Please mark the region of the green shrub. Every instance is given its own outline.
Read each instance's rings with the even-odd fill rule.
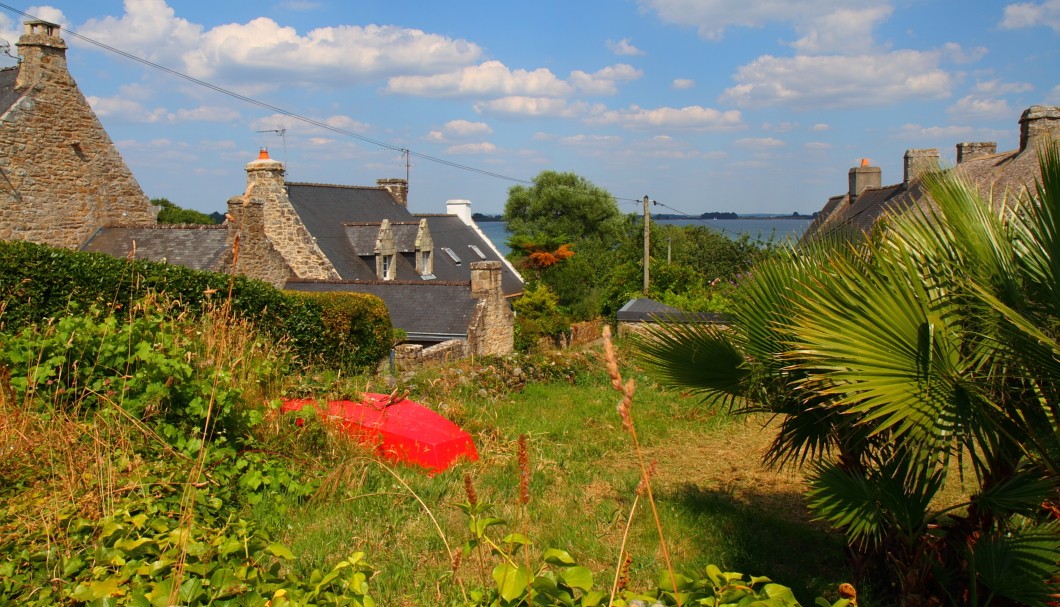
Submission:
[[[22,242],[0,242],[0,304],[3,308],[0,330],[12,332],[23,326],[66,315],[69,306],[74,303],[84,309],[94,305],[104,309],[124,310],[150,292],[160,293],[184,306],[192,315],[199,315],[207,308],[229,299],[233,315],[253,321],[268,338],[289,341],[302,364],[320,364],[348,371],[369,370],[386,353],[391,344],[391,326],[384,304],[372,295],[343,293],[330,297],[308,297],[303,294],[286,293],[258,280],[141,260],[125,260],[102,254],[71,251]]]

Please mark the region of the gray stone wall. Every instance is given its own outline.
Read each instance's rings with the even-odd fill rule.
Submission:
[[[293,278],[294,274],[286,262],[265,235],[263,206],[259,203],[248,201],[243,197],[234,197],[228,201],[228,244],[233,256],[235,273],[266,282],[278,288],[282,288],[289,278]]]
[[[78,248],[99,228],[108,225],[152,225],[156,223],[155,211],[67,70],[65,54],[66,46],[55,30],[35,29],[20,39],[18,46],[23,58],[19,71],[16,90],[23,96],[0,117],[0,240],[25,240],[58,247]]]
[[[340,275],[323,253],[302,222],[289,200],[284,180],[284,168],[281,162],[270,159],[264,149],[262,157],[246,165],[247,183],[244,199],[247,205],[261,205],[263,209],[264,232],[274,247],[284,259],[297,278],[308,280],[340,280]]]
[[[403,344],[395,347],[395,366],[397,371],[411,370],[461,359],[468,355],[468,342],[459,339],[455,339],[442,342],[426,348],[416,344]]]

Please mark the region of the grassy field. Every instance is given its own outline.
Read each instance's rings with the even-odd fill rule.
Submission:
[[[655,525],[644,499],[632,510],[640,473],[635,453],[615,409],[621,397],[611,386],[597,350],[552,354],[516,371],[513,361],[468,361],[420,373],[405,386],[411,398],[433,406],[473,434],[481,459],[432,477],[415,468],[380,465],[351,452],[331,459],[323,489],[306,504],[277,497],[254,507],[254,517],[278,531],[282,540],[299,556],[299,567],[319,567],[355,551],[365,551],[378,571],[370,585],[382,605],[447,604],[461,597],[461,589],[490,585],[489,573],[499,557],[480,553],[461,558],[454,572],[452,557],[469,537],[468,519],[456,504],[467,501],[465,478],[469,478],[480,501],[495,504],[494,515],[509,522],[495,532],[496,539],[515,531],[533,540],[533,551],[561,547],[594,572],[598,586],[610,587],[631,513],[627,544],[631,587],[650,588],[664,569]],[[646,458],[654,465],[655,498],[676,570],[698,578],[707,564],[755,575],[766,575],[793,588],[804,605],[823,594],[830,595],[846,576],[841,539],[807,521],[798,476],[762,469],[759,457],[772,436],[765,419],[730,419],[683,395],[665,390],[626,364],[624,374],[635,378],[637,391],[632,412]],[[521,504],[517,443],[520,435],[526,435],[529,454],[529,504]],[[543,379],[522,384],[519,372]],[[341,396],[342,389],[332,387],[330,396]]]
[[[393,385],[382,377],[337,377],[328,373],[288,373],[279,349],[223,315],[189,323],[173,321],[165,308],[148,307],[143,317],[122,326],[91,318],[69,318],[29,336],[7,338],[8,366],[0,369],[0,605],[45,605],[138,598],[156,603],[208,604],[224,594],[257,592],[263,601],[282,587],[310,593],[315,569],[326,573],[357,551],[372,565],[368,589],[378,605],[450,605],[494,584],[490,574],[503,558],[487,547],[464,551],[472,535],[465,503],[478,502],[478,522],[496,516],[479,541],[501,544],[508,534],[521,534],[531,545],[513,557],[536,571],[547,548],[562,549],[593,573],[595,590],[610,591],[623,554],[628,555],[629,590],[652,591],[666,568],[654,517],[643,492],[638,454],[615,408],[622,396],[613,388],[598,348],[531,356],[466,360],[404,376]],[[685,395],[661,388],[633,366],[628,344],[618,344],[623,375],[636,381],[632,417],[652,479],[659,520],[675,571],[702,580],[707,565],[769,577],[792,588],[804,605],[821,595],[834,599],[836,584],[847,580],[842,539],[807,520],[799,475],[762,469],[759,458],[773,436],[764,419],[730,419]],[[439,474],[382,462],[316,419],[297,427],[292,416],[277,413],[284,397],[358,398],[361,392],[396,390],[446,416],[472,433],[480,458]],[[248,563],[261,581],[237,588],[222,580],[246,574]],[[214,415],[220,422],[208,437],[201,428]]]

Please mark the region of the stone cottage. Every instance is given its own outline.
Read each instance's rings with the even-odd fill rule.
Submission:
[[[59,26],[42,21],[27,21],[17,45],[21,61],[17,66],[0,70],[0,239],[30,241],[59,247],[79,248],[100,228],[112,225],[141,226],[155,224],[155,211],[67,70],[65,43],[59,35]]]
[[[827,235],[859,236],[867,232],[888,212],[900,212],[915,205],[931,204],[923,187],[922,177],[928,172],[940,170],[940,155],[937,148],[907,150],[904,155],[904,173],[902,183],[883,186],[881,168],[872,166],[866,160],[849,171],[847,191],[828,200],[803,237],[803,243]],[[1020,144],[1019,149],[998,153],[996,142],[963,142],[956,145],[956,166],[951,169],[977,187],[984,198],[998,204],[1012,204],[1024,195],[1040,177],[1038,151],[1043,145],[1060,140],[1060,106],[1035,105],[1024,111],[1020,119]]]

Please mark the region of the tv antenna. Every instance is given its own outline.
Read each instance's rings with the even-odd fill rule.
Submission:
[[[11,53],[11,46],[9,42],[4,39],[0,39],[0,53],[20,61],[19,57]]]
[[[286,173],[287,165],[287,149],[285,136],[286,128],[280,127],[275,128],[277,129],[265,130],[259,130],[255,132],[260,133],[272,133],[276,134],[281,137],[282,142],[284,151],[284,156],[283,160],[285,171]]]

